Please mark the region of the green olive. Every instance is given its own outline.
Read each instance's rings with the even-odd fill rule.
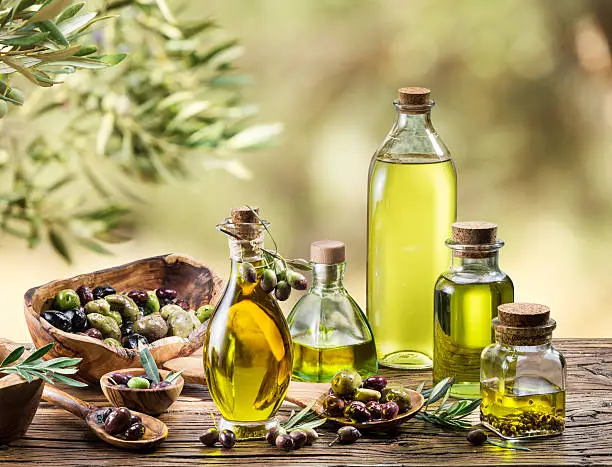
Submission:
[[[362,381],[361,377],[355,370],[341,370],[334,375],[331,381],[331,387],[334,393],[343,397],[347,397],[352,396],[359,387]]]
[[[120,326],[123,324],[123,320],[121,315],[119,312],[115,311],[109,311],[108,315],[106,316],[110,317],[116,321],[119,326]]]
[[[61,311],[64,311],[81,307],[80,306],[80,300],[78,294],[74,290],[70,289],[65,289],[58,292],[55,297],[54,304],[54,309]]]
[[[179,312],[175,312],[168,321],[170,335],[186,338],[196,329],[200,326],[200,322],[194,313],[183,310]]]
[[[103,297],[109,303],[111,311],[114,311],[120,313],[122,317],[128,321],[133,322],[137,320],[140,312],[138,307],[134,301],[130,298],[125,295],[117,294],[113,294]]]
[[[121,339],[121,333],[120,328],[116,321],[112,318],[98,313],[91,313],[87,315],[87,321],[91,327],[99,330],[104,338],[113,338],[117,340]]]
[[[382,395],[381,402],[385,402],[392,401],[398,404],[400,413],[402,413],[411,408],[411,397],[410,392],[406,389],[402,387],[396,386],[388,386],[383,389],[381,393]]]
[[[98,313],[108,317],[108,313],[111,311],[110,304],[103,298],[99,298],[101,299],[94,300],[87,303],[84,308],[86,314],[94,313]]]
[[[377,401],[381,400],[381,392],[371,389],[359,388],[355,392],[354,399],[362,402]]]
[[[213,306],[209,304],[199,307],[198,309],[195,313],[196,316],[201,323],[202,323],[211,317],[214,310]]]
[[[122,347],[120,342],[117,339],[109,337],[109,338],[104,339],[104,343],[108,344],[109,345],[118,347]]]
[[[273,270],[269,269],[265,269],[262,274],[262,277],[260,281],[260,286],[265,293],[269,293],[273,291],[277,284],[277,277]]]
[[[154,291],[147,291],[148,299],[144,306],[144,315],[149,315],[160,311],[160,303],[158,298]]]
[[[160,313],[163,318],[167,320],[168,320],[176,313],[180,313],[186,311],[184,310],[180,306],[173,304],[168,304],[161,308]]]
[[[134,333],[140,334],[146,337],[151,342],[162,338],[166,336],[168,332],[168,325],[161,315],[157,312],[141,318],[135,322],[132,328]]]
[[[133,377],[128,380],[127,386],[130,388],[135,389],[147,389],[150,387],[150,383],[147,379],[140,377]]]

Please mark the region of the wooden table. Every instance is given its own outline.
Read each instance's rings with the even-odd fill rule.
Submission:
[[[282,452],[262,441],[240,442],[233,449],[205,448],[199,443],[198,436],[212,424],[210,413],[218,413],[205,388],[187,385],[177,403],[160,417],[169,427],[169,437],[156,451],[148,453],[134,453],[119,450],[103,443],[93,436],[81,421],[43,401],[26,436],[0,452],[0,461],[33,465],[96,465],[105,464],[121,466],[146,465],[228,464],[287,465],[363,465],[386,464],[421,465],[497,465],[502,464],[571,465],[612,464],[612,339],[590,340],[573,339],[556,341],[556,345],[566,356],[568,363],[567,426],[564,435],[529,443],[530,452],[504,450],[493,446],[473,447],[467,444],[464,431],[452,431],[413,419],[392,434],[366,436],[353,445],[328,447],[334,430],[323,428],[319,430],[321,438],[314,446],[288,453]],[[381,373],[414,388],[423,380],[430,384],[430,372],[402,372],[382,369]],[[81,398],[95,404],[107,405],[99,388],[68,390]],[[287,416],[294,407],[285,403],[279,415]]]

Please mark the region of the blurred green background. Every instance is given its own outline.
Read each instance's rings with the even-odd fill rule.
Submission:
[[[114,247],[115,256],[100,256],[80,249],[69,266],[46,245],[32,251],[8,237],[2,239],[2,308],[0,323],[3,336],[22,341],[30,339],[22,315],[22,296],[27,288],[52,280],[166,252],[181,252],[194,257],[226,276],[228,268],[226,239],[214,227],[232,208],[245,203],[260,205],[285,256],[307,257],[311,241],[327,238],[345,241],[348,251],[347,288],[362,305],[365,300],[366,191],[369,160],[393,123],[392,101],[399,86],[429,86],[437,103],[432,115],[434,124],[452,152],[459,176],[459,220],[488,220],[499,224],[499,236],[507,242],[499,260],[516,284],[516,301],[533,301],[549,305],[558,323],[557,337],[611,337],[612,317],[606,297],[612,286],[612,276],[608,273],[612,232],[612,62],[609,49],[612,36],[612,2],[561,0],[504,1],[460,0],[260,0],[218,0],[167,1],[178,17],[212,17],[244,44],[245,52],[238,65],[254,79],[245,92],[248,101],[260,104],[259,122],[282,122],[284,131],[274,147],[240,156],[250,173],[241,178],[204,166],[193,180],[146,189],[149,204],[137,208],[139,227],[134,241]],[[288,314],[291,301],[282,305]]]

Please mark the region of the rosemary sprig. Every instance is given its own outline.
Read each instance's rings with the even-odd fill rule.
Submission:
[[[472,427],[471,423],[464,419],[480,406],[482,399],[468,400],[461,400],[447,403],[452,385],[453,385],[456,378],[452,377],[443,379],[430,390],[422,391],[423,385],[417,388],[426,398],[424,409],[415,416],[422,420],[438,425],[456,429],[468,429]],[[437,409],[428,411],[429,405],[438,401],[443,399]]]
[[[23,346],[17,348],[8,355],[0,364],[0,373],[11,374],[17,374],[29,383],[37,377],[51,384],[58,382],[75,387],[85,387],[88,385],[65,375],[73,375],[77,373],[78,369],[77,365],[81,362],[82,358],[77,358],[61,357],[45,361],[41,358],[47,354],[54,344],[49,343],[34,352],[22,361],[15,364],[22,356],[25,351],[25,347]]]

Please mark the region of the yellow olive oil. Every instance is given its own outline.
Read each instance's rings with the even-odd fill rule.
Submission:
[[[442,275],[436,285],[434,295],[434,354],[433,377],[434,382],[438,382],[444,378],[455,376],[455,383],[451,390],[451,396],[459,398],[480,398],[480,360],[483,349],[494,341],[491,320],[497,316],[497,305],[513,302],[514,296],[513,285],[509,277],[502,273],[498,274],[504,278],[493,282],[469,283],[461,283],[456,275],[453,280]]]
[[[234,260],[232,264],[232,273],[223,297],[217,306],[211,320],[205,343],[204,363],[208,387],[212,398],[225,421],[248,424],[267,421],[274,415],[282,403],[290,382],[292,366],[292,355],[291,340],[288,327],[276,300],[259,286],[262,268],[258,267],[258,282],[254,284],[243,281],[238,272],[240,263]],[[260,431],[256,435],[236,433],[237,437],[262,436]],[[255,267],[263,264],[254,262]]]
[[[391,367],[415,369],[431,368],[433,352],[433,304],[432,291],[439,273],[448,266],[450,254],[444,243],[451,231],[451,225],[456,219],[456,175],[453,162],[449,157],[432,154],[382,154],[375,157],[370,168],[368,222],[367,314],[376,342],[380,364]]]
[[[345,369],[352,369],[356,371],[363,377],[377,374],[377,362],[376,349],[373,341],[361,342],[355,344],[326,348],[316,348],[305,345],[299,342],[299,337],[293,336],[294,357],[293,366],[293,375],[298,380],[312,382],[329,382],[338,371]]]
[[[561,433],[565,426],[565,391],[549,381],[540,377],[521,377],[514,380],[506,380],[504,387],[498,387],[498,381],[485,381],[481,383],[482,401],[480,411],[480,417],[483,424],[503,437],[513,439],[552,435]]]

